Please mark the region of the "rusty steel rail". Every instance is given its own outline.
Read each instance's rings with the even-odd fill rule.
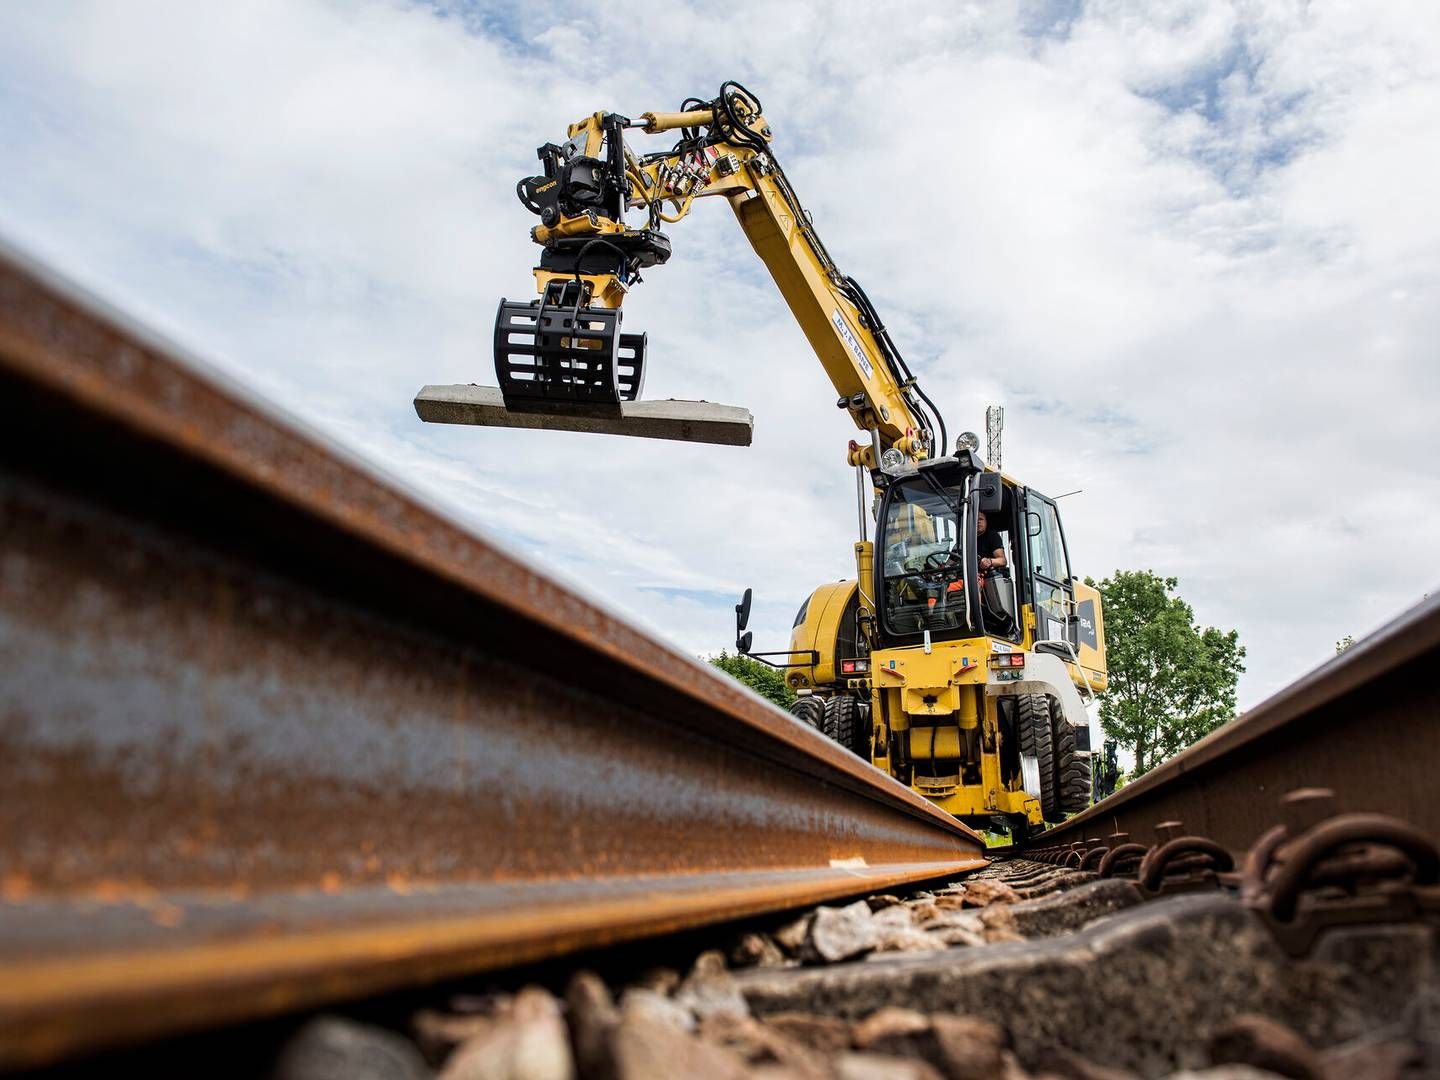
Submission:
[[[1432,837],[1440,837],[1440,799],[1435,796],[1440,755],[1440,598],[1433,597],[1086,811],[1035,837],[1030,847],[1051,847],[1127,834],[1130,844],[1152,845],[1163,822],[1183,823],[1183,832],[1206,837],[1238,857],[1281,818],[1280,798],[1291,790],[1322,786],[1333,792],[1334,803],[1341,811],[1382,813],[1405,821]]]
[[[523,558],[476,535],[11,249],[0,246],[0,882],[0,1068],[39,1063],[120,1043],[364,995],[559,953],[948,874],[984,864],[981,840],[947,815],[737,684],[551,580]]]

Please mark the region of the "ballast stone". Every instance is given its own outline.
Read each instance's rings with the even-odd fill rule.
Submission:
[[[282,1047],[271,1074],[274,1080],[428,1080],[431,1072],[416,1046],[407,1039],[386,1029],[336,1016],[322,1015],[307,1022]]]
[[[869,905],[863,899],[841,908],[821,907],[817,909],[810,924],[804,948],[804,957],[812,962],[821,961],[834,963],[867,953],[876,947],[879,937]]]

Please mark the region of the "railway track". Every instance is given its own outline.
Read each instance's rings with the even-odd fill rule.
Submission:
[[[1440,995],[1433,970],[1395,960],[1394,940],[1423,959],[1440,920],[1440,806],[1429,779],[1440,752],[1433,672],[1440,647],[1440,604],[1430,602],[1110,798],[1016,851],[986,852],[978,836],[816,733],[480,537],[17,252],[0,249],[0,791],[0,1070],[41,1065],[184,1033],[324,1008],[706,925],[754,970],[726,975],[714,952],[668,992],[727,1054],[824,1029],[849,1048],[906,1050],[952,1076],[947,1018],[884,1013],[922,1003],[1001,1029],[1022,1022],[1061,1049],[1153,1075],[1200,1052],[1142,1029],[1175,1025],[1131,984],[1172,972],[1201,1029],[1280,1000],[1322,1040],[1350,1039],[1408,993]],[[606,1038],[636,1020],[576,975],[566,1036],[583,1058],[577,1015],[604,1014]],[[1290,983],[1325,979],[1338,964],[1350,981],[1328,1013],[1292,999]],[[1135,1018],[1136,1057],[1091,1041],[1120,1012]],[[523,994],[463,1029],[494,1034],[529,1009]],[[788,1063],[800,1075],[826,1075],[835,1047]],[[701,1005],[714,997],[745,1002],[740,1018],[713,1020]],[[1356,960],[1390,946],[1389,986]],[[1062,1069],[1017,1039],[1007,1061]],[[1199,989],[1239,970],[1249,981],[1217,998]],[[851,948],[816,943],[831,924],[852,926]],[[1341,935],[1352,952],[1315,959]],[[824,964],[894,953],[894,963]],[[644,1076],[605,1057],[601,1072]]]
[[[983,865],[983,842],[951,818],[736,684],[545,577],[518,555],[474,534],[11,249],[0,250],[0,784],[0,1065],[33,1064],[125,1042],[364,995],[608,943],[902,884]]]

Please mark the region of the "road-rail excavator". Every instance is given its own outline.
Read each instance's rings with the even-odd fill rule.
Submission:
[[[737,649],[782,670],[798,696],[792,713],[971,825],[1002,825],[1021,837],[1088,805],[1091,787],[1086,702],[1107,683],[1100,596],[1073,574],[1056,501],[983,463],[975,435],[966,432],[950,446],[943,419],[910,370],[865,291],[832,260],[772,151],[772,132],[754,95],[728,81],[713,100],[687,99],[678,111],[628,117],[600,111],[570,126],[565,141],[539,147],[542,171],[518,182],[519,201],[539,219],[531,237],[540,247],[536,301],[500,301],[495,333],[495,363],[503,406],[463,422],[627,432],[624,425],[644,383],[646,336],[620,332],[622,301],[642,271],[666,263],[672,251],[661,225],[679,222],[701,198],[725,199],[801,327],[863,438],[848,443],[846,463],[856,470],[859,523],[854,579],[821,585],[802,603],[785,652],[755,652],[748,629],[750,593],[737,606]],[[679,132],[671,148],[637,155],[625,138],[637,129],[647,134]],[[698,426],[660,437],[708,438]]]

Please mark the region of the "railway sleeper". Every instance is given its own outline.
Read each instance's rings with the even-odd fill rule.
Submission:
[[[1220,1064],[1217,1047],[1248,1038],[1287,1042],[1317,1060],[1344,1055],[1350,1042],[1375,1039],[1377,1032],[1404,1044],[1406,1067],[1422,1071],[1392,1075],[1432,1075],[1440,1065],[1436,1018],[1440,989],[1435,926],[1419,922],[1336,928],[1317,938],[1310,954],[1297,958],[1284,949],[1261,917],[1226,893],[1171,897],[1142,905],[1121,903],[1120,909],[1068,933],[1067,905],[1084,906],[1123,883],[1096,882],[1057,896],[1011,906],[1012,925],[1052,936],[931,955],[901,956],[813,969],[747,971],[735,979],[754,1016],[823,1015],[857,1025],[886,1009],[987,1022],[1004,1031],[1022,1069],[1053,1069],[1055,1058],[1069,1056],[1130,1075],[1153,1077]],[[1283,1075],[1327,1075],[1322,1069]],[[1237,1034],[1236,1017],[1248,1018]]]

